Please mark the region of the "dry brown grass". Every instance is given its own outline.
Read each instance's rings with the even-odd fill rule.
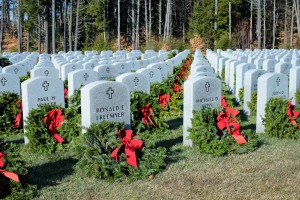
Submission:
[[[193,148],[182,147],[181,143],[175,144],[170,150],[172,153],[171,158],[177,160],[170,164],[164,172],[158,175],[152,180],[143,180],[134,182],[110,183],[103,180],[98,180],[91,178],[84,177],[76,173],[70,175],[57,182],[57,186],[49,186],[41,189],[40,196],[36,199],[71,199],[73,200],[104,199],[193,199],[259,199],[263,200],[270,199],[300,199],[300,159],[299,161],[300,142],[289,140],[270,139],[263,136],[261,138],[265,143],[257,151],[243,155],[236,155],[225,157],[214,157],[196,152]],[[181,133],[181,126],[174,134],[178,137]]]

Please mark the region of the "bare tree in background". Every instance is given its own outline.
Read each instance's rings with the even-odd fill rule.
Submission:
[[[284,25],[284,43],[285,47],[287,44],[287,17],[288,7],[287,9],[288,5],[287,0],[285,2],[285,10]]]
[[[253,37],[252,33],[253,25],[253,0],[250,0],[250,28],[249,35],[249,39],[250,45],[249,43],[249,48],[252,49],[252,45]]]
[[[79,24],[79,20],[80,8],[80,0],[77,0],[77,6],[76,15],[75,30],[75,34],[74,47],[74,51],[77,51],[78,41],[78,32],[79,26],[78,28]]]
[[[21,53],[22,51],[22,19],[21,8],[22,0],[18,0],[18,11],[17,9],[18,15],[18,52]]]
[[[120,50],[121,49],[120,44],[120,0],[118,0],[118,50]]]
[[[291,13],[291,21],[290,36],[290,47],[293,47],[293,37],[294,23],[294,15],[295,9],[295,5],[293,2]]]
[[[276,33],[276,27],[277,21],[276,23],[277,19],[276,21],[277,16],[276,11],[276,0],[274,0],[273,3],[273,35],[272,46],[273,50],[275,47]]]
[[[144,3],[144,10],[145,14],[144,12],[145,18],[145,27],[146,41],[146,48],[148,48],[148,38],[149,40],[148,35],[148,14],[147,10],[148,12],[147,0],[145,0]]]
[[[215,7],[214,16],[215,14],[214,26],[215,36],[214,41],[214,45],[216,48],[217,40],[217,21],[218,7],[218,0],[215,0]],[[231,5],[230,1],[229,4]]]
[[[135,38],[136,40],[135,45],[135,49],[138,49],[139,47],[139,30],[140,14],[140,0],[138,0],[137,3],[137,13],[136,28],[136,38]]]
[[[52,53],[55,54],[56,52],[56,21],[55,17],[56,15],[55,2],[57,1],[53,0],[52,1]]]
[[[67,38],[66,39],[67,31],[67,18],[66,20],[67,16],[67,0],[64,0],[64,7],[63,22],[63,49],[65,53],[67,50],[67,40],[66,42]]]
[[[5,2],[6,1],[2,0],[1,9],[2,16],[1,19],[0,35],[0,51],[2,54],[2,46],[4,27],[4,8]]]
[[[73,0],[70,0],[70,9],[69,13],[70,11],[69,16],[70,14],[69,19],[69,51],[72,51],[72,26],[73,16],[72,18],[73,14],[73,9],[72,11],[73,5]]]
[[[230,42],[232,38],[231,33],[231,1],[229,1],[228,5],[229,3],[229,40]]]
[[[265,50],[266,46],[266,0],[263,0],[263,14],[264,12],[263,16],[264,14],[263,19],[263,47]]]
[[[256,30],[257,40],[257,48],[260,49],[261,49],[261,0],[257,0],[257,23],[256,28],[257,26]]]
[[[135,48],[135,9],[134,11],[135,0],[132,0],[132,9],[131,7],[132,11],[132,16],[131,14],[132,22],[132,50],[136,49]]]

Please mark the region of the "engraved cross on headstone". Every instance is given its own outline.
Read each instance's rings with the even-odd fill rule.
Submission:
[[[6,86],[5,85],[7,81],[5,77],[4,76],[1,80],[2,84],[2,86]]]
[[[149,74],[151,79],[152,77],[153,79],[154,73],[152,70]]]
[[[47,70],[43,72],[45,73],[44,74],[47,76],[49,75],[49,71]]]
[[[106,94],[107,94],[109,99],[112,99],[112,94],[114,94],[114,90],[111,88],[113,87],[109,87],[107,91],[106,90]]]
[[[49,83],[47,81],[44,81],[43,85],[42,83],[42,87],[44,87],[44,91],[48,91]]]
[[[138,86],[139,80],[136,76],[135,79],[133,81],[135,84],[135,86]]]
[[[277,81],[277,86],[279,86],[280,80],[279,76],[278,78],[277,76],[276,83]]]
[[[77,68],[76,67],[74,64],[72,67],[73,71]]]
[[[209,92],[210,85],[209,82],[206,82],[205,86],[206,90],[206,92]]]
[[[124,71],[124,64],[122,64],[121,67]]]
[[[89,76],[86,72],[83,77],[84,77],[84,78],[86,82]]]
[[[16,68],[14,70],[15,74],[17,74],[19,70],[20,69]]]
[[[110,73],[110,68],[108,66],[106,69],[107,74],[108,73]]]
[[[160,70],[162,70],[162,67],[160,66],[157,68]]]

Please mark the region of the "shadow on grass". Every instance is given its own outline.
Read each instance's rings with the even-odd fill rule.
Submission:
[[[183,117],[179,117],[172,119],[167,122],[167,123],[169,126],[169,130],[174,130],[180,127],[183,123]]]
[[[72,158],[68,158],[60,160],[54,162],[46,163],[41,165],[35,166],[29,168],[29,183],[37,185],[38,189],[49,186],[53,186],[58,184],[58,182],[68,175],[72,174],[74,170],[73,167],[77,161],[76,159]]]
[[[21,145],[24,144],[24,138],[18,138],[20,139],[16,139],[9,141],[17,145]]]
[[[167,150],[167,155],[168,155],[166,159],[166,164],[169,165],[178,161],[182,159],[182,155],[181,157],[180,154],[182,151],[182,149],[176,148],[178,149],[173,149],[171,148],[177,144],[181,144],[183,143],[183,139],[182,136],[178,136],[178,137],[165,140],[159,141],[157,144],[157,146],[161,147],[165,147]]]

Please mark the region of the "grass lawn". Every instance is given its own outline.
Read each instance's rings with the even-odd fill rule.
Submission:
[[[29,182],[38,186],[38,194],[35,199],[78,199],[82,200],[87,199],[179,199],[294,199],[300,199],[300,145],[299,141],[291,140],[282,140],[274,138],[269,138],[263,134],[259,135],[261,145],[256,151],[242,155],[235,155],[223,157],[215,157],[205,154],[198,153],[195,149],[182,146],[182,118],[176,118],[169,121],[171,134],[165,136],[161,142],[168,150],[167,168],[161,173],[151,178],[133,182],[126,181],[113,183],[102,180],[86,177],[81,173],[73,170],[77,160],[73,158],[73,151],[58,152],[55,154],[33,154],[27,151],[26,146],[22,144],[22,136],[15,137],[9,139],[15,142],[19,142],[21,147],[21,154],[27,162],[27,166],[29,170]],[[245,126],[254,128],[253,118],[244,125]]]

